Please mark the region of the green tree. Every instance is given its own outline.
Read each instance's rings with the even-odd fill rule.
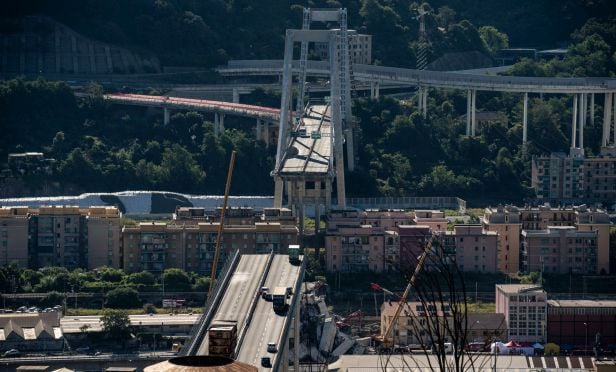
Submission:
[[[164,280],[165,289],[166,291],[187,292],[191,290],[191,284],[189,275],[184,271],[180,269],[176,268],[170,268],[166,269],[162,275],[162,279]]]
[[[127,312],[120,310],[107,309],[101,318],[101,322],[102,328],[108,335],[111,339],[124,342],[126,340],[130,337],[130,320]]]
[[[102,267],[97,269],[97,271],[99,275],[101,280],[109,282],[121,282],[126,274],[123,271],[123,270],[110,267]]]
[[[139,298],[139,294],[137,290],[129,287],[121,287],[110,290],[106,293],[105,298],[105,305],[110,308],[123,309],[128,309],[137,308],[141,306],[141,302]]]
[[[155,276],[151,273],[147,271],[141,271],[143,272],[133,273],[129,275],[128,274],[127,281],[128,283],[138,285],[145,285],[149,286],[155,284],[156,280]]]
[[[495,27],[491,26],[481,26],[478,30],[480,36],[486,48],[492,55],[501,49],[508,48],[509,46],[509,38],[505,33],[498,31]]]

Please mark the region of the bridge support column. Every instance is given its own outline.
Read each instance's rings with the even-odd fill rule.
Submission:
[[[163,108],[163,121],[164,125],[168,125],[170,121],[170,113],[168,108]]]
[[[594,126],[595,108],[595,97],[594,93],[590,93],[590,113],[589,122],[591,126]]]
[[[378,99],[380,94],[379,89],[379,83],[377,82],[371,82],[370,85],[370,98],[373,99]]]
[[[263,121],[264,127],[264,134],[263,138],[265,142],[266,146],[266,148],[269,147],[269,122],[265,121],[264,123]]]
[[[612,119],[614,123],[613,140],[613,145],[616,146],[616,94],[612,93],[611,94],[613,98],[613,102],[612,107],[613,111],[612,115]],[[609,134],[608,136],[608,141],[609,139]]]
[[[330,212],[331,208],[331,202],[332,184],[332,180],[328,178],[325,182],[325,210]]]
[[[605,93],[604,98],[604,102],[603,113],[604,115],[603,120],[602,143],[601,147],[607,147],[610,140],[611,128],[612,117],[611,119],[612,109],[613,93]]]
[[[577,146],[576,138],[577,130],[577,113],[578,99],[578,95],[574,93],[573,97],[572,118],[572,131],[571,144],[571,148],[576,148]]]
[[[523,144],[522,142],[523,150],[523,157],[526,158],[527,146],[527,138],[528,110],[528,93],[526,92],[524,93],[523,112]]]
[[[315,234],[318,234],[320,229],[320,203],[317,201],[314,206],[315,210]],[[319,187],[320,189],[320,184]]]
[[[222,113],[217,113],[216,111],[214,118],[214,127],[215,135],[217,136],[223,132],[224,132],[224,119],[225,115]]]
[[[262,134],[262,123],[261,119],[257,119],[256,122],[256,140],[259,141],[261,140]]]
[[[298,206],[297,211],[298,211],[299,225],[299,233],[300,241],[302,241],[304,236],[305,228],[305,222],[304,199],[305,193],[306,187],[305,189],[306,181],[303,179],[293,183],[295,183],[297,192],[297,197],[294,199]]]
[[[239,103],[240,101],[240,97],[239,93],[238,88],[233,88],[232,93],[232,102],[235,103]]]
[[[466,135],[470,137],[471,131],[471,115],[470,113],[472,108],[471,101],[472,94],[472,90],[469,89],[467,92],[467,105],[466,126]]]
[[[427,116],[427,101],[428,91],[426,87],[422,87],[420,86],[418,90],[418,111],[422,116],[425,119]]]
[[[585,105],[586,95],[580,92],[578,100],[578,127],[579,131],[578,136],[579,148],[582,149],[584,148],[584,141],[583,134],[584,136],[585,113]]]
[[[347,158],[347,166],[349,171],[354,171],[354,165],[355,161],[354,156],[353,130],[349,128],[344,131],[345,133]]]
[[[300,314],[301,298],[296,304],[293,321],[294,333],[294,356],[293,354],[294,361],[293,368],[294,372],[299,372],[299,356],[301,340],[300,339]]]
[[[472,106],[471,111],[471,136],[475,138],[476,132],[476,90],[472,90],[472,94],[471,105]]]
[[[284,184],[283,180],[279,177],[275,177],[275,181],[274,202],[274,208],[282,208],[282,203],[284,188]]]

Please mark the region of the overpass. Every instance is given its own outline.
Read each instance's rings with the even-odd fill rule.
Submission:
[[[261,358],[266,356],[271,358],[273,371],[284,371],[288,367],[289,337],[299,340],[299,300],[304,272],[303,256],[299,256],[302,263],[298,265],[290,264],[288,255],[271,254],[267,255],[240,255],[237,251],[223,267],[211,297],[206,304],[203,314],[193,329],[191,336],[185,345],[182,355],[209,355],[209,344],[208,329],[210,325],[218,321],[233,322],[237,323],[237,342],[232,354],[237,360],[248,363],[262,370],[266,370],[261,365]],[[293,288],[293,293],[289,298],[289,309],[283,314],[278,314],[273,311],[271,302],[265,300],[258,294],[261,286],[267,286],[273,290],[276,286]],[[269,353],[266,346],[270,342],[275,342],[278,346],[277,353]],[[290,336],[291,328],[295,332]]]
[[[257,119],[257,134],[258,140],[263,130],[261,126],[265,124],[265,133],[267,137],[269,132],[268,127],[269,123],[277,123],[280,118],[280,109],[231,102],[189,98],[132,94],[115,93],[103,95],[103,99],[116,104],[162,108],[164,113],[164,123],[168,125],[170,116],[170,110],[174,109],[189,110],[214,113],[214,124],[215,132],[219,133],[224,130],[224,118],[226,114]]]
[[[467,135],[476,136],[476,91],[485,91],[523,93],[523,143],[526,144],[527,138],[528,93],[544,94],[545,93],[574,95],[573,103],[575,112],[572,119],[573,133],[577,131],[579,135],[572,135],[571,148],[584,148],[583,137],[583,129],[588,119],[594,125],[595,94],[604,94],[604,113],[602,146],[607,146],[611,142],[616,143],[616,134],[610,142],[611,123],[616,114],[611,112],[616,106],[616,79],[607,77],[573,77],[569,78],[555,77],[528,77],[470,74],[466,72],[452,72],[432,71],[359,64],[353,64],[353,80],[371,84],[371,97],[378,98],[380,84],[390,84],[414,86],[419,88],[418,110],[425,118],[427,110],[427,88],[459,89],[467,91]],[[283,72],[283,60],[232,60],[225,66],[217,69],[222,76],[281,76]],[[306,75],[325,77],[331,76],[330,63],[325,61],[305,61]],[[302,69],[300,61],[292,61],[292,69],[294,73],[300,74]]]

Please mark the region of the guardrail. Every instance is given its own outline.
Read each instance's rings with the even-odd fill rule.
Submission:
[[[189,337],[180,354],[184,356],[194,355],[205,336],[205,331],[215,313],[216,308],[222,297],[222,288],[226,287],[230,278],[232,270],[237,264],[240,256],[239,250],[236,250],[232,257],[228,259],[222,269],[220,278],[217,280],[211,296],[207,299],[203,309],[203,313],[198,322],[194,325]]]
[[[278,345],[282,345],[280,340],[287,340],[290,329],[292,319],[295,313],[295,306],[299,306],[298,302],[301,297],[301,287],[304,280],[305,270],[305,265],[306,261],[305,256],[303,256],[298,279],[293,290],[293,298],[291,302],[283,330],[281,339],[279,340]],[[283,358],[283,354],[287,354],[282,352],[282,346],[280,352],[275,354],[275,358],[274,362],[272,366],[272,371],[275,372],[279,370],[281,361]],[[299,347],[299,340],[295,340],[295,347]],[[288,363],[288,361],[286,360],[283,362]]]
[[[234,356],[237,357],[243,341],[243,339],[251,322],[252,318],[254,314],[254,310],[256,306],[260,296],[260,291],[257,291],[254,296],[249,307],[248,315],[240,332],[234,353]],[[268,258],[268,261],[259,281],[258,289],[259,289],[263,286],[269,272],[273,259],[274,255],[274,251],[272,250]]]
[[[466,210],[466,201],[460,198],[454,197],[369,197],[367,198],[347,198],[347,205],[361,209],[380,208],[386,208],[399,209],[403,208],[422,209],[454,209],[463,212]]]

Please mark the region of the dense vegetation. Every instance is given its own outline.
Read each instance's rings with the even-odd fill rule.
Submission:
[[[236,173],[242,177],[232,186],[235,194],[272,194],[273,184],[269,172],[273,167],[275,149],[253,139],[252,122],[227,117],[225,133],[216,138],[209,117],[193,112],[175,112],[168,126],[162,123],[162,114],[142,109],[110,107],[100,98],[101,88],[93,83],[88,89],[93,97],[79,101],[64,83],[16,80],[0,82],[0,110],[3,114],[0,159],[6,159],[7,152],[42,151],[57,160],[54,176],[33,176],[11,188],[8,194],[61,193],[153,189],[202,194],[221,193],[230,150],[238,150]],[[347,176],[349,195],[456,195],[472,200],[520,201],[530,195],[530,155],[567,150],[572,98],[560,95],[530,96],[528,158],[522,158],[521,95],[479,92],[477,104],[481,110],[500,112],[501,117],[482,126],[476,139],[465,137],[466,96],[461,91],[430,91],[427,119],[415,114],[414,101],[356,99],[353,109],[359,123],[359,170]],[[377,63],[413,66],[417,44],[416,4],[406,1],[365,0],[358,2],[315,1],[291,5],[269,1],[258,6],[246,1],[134,1],[121,6],[113,1],[63,1],[51,5],[43,1],[24,2],[12,10],[16,14],[42,13],[52,15],[81,31],[118,44],[149,50],[159,56],[164,64],[216,65],[226,58],[280,58],[285,27],[298,27],[302,5],[318,7],[348,6],[351,25],[373,35],[374,55]],[[530,9],[563,16],[564,21],[555,27],[550,21],[545,24],[559,30],[550,36],[542,35],[546,43],[557,41],[575,26],[582,26],[572,34],[569,55],[563,60],[519,62],[512,72],[517,75],[605,76],[616,72],[616,23],[605,2],[568,2],[534,4]],[[436,1],[427,16],[430,61],[449,51],[479,51],[488,55],[507,45],[524,39],[520,30],[514,32],[508,17],[495,18],[494,26],[485,24],[487,14],[478,14],[471,0],[462,0],[445,3]],[[596,154],[601,130],[599,119],[595,127],[587,127],[587,154]],[[276,106],[279,100],[267,92],[259,91],[248,99],[253,103]],[[495,9],[516,9],[521,16],[523,1],[511,6],[499,1],[489,5]],[[541,27],[536,17],[522,17],[518,26]],[[479,28],[464,18],[476,20]],[[597,16],[584,23],[586,16]],[[601,108],[594,113],[601,118]]]
[[[290,2],[270,0],[261,1],[185,0],[133,0],[128,2],[120,0],[62,0],[50,2],[43,0],[16,1],[5,13],[5,17],[34,14],[48,15],[93,38],[156,54],[164,65],[214,66],[230,58],[282,58],[284,29],[301,26],[301,7],[324,8],[347,7],[349,12],[349,26],[374,35],[374,57],[388,65],[413,66],[418,35],[417,2],[410,0],[295,0]],[[589,17],[604,17],[610,14],[610,0],[583,0],[513,1],[501,0],[486,2],[474,0],[432,0],[427,17],[427,30],[431,46],[431,56],[436,57],[447,51],[483,50],[483,46],[478,42],[477,27],[492,26],[507,33],[513,46],[553,46],[568,39],[570,32],[582,26]]]

